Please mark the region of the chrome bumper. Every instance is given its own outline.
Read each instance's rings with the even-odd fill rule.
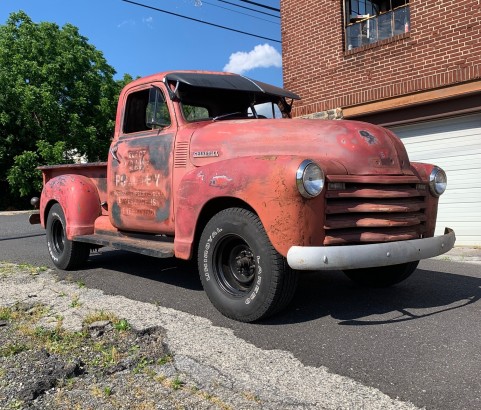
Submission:
[[[393,265],[424,259],[440,255],[452,249],[456,240],[454,231],[446,227],[444,235],[435,237],[411,240],[371,244],[342,246],[312,247],[293,246],[288,250],[287,260],[290,267],[297,270],[343,270]]]

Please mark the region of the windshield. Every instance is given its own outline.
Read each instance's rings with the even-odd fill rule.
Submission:
[[[188,121],[205,121],[210,120],[214,121],[243,118],[289,118],[293,101],[300,99],[298,95],[287,90],[239,75],[230,73],[196,72],[170,72],[163,80],[169,88],[170,97],[180,103],[184,118]]]
[[[286,105],[281,97],[240,91],[191,87],[183,85],[179,87],[178,93],[184,118],[189,122],[211,120],[215,121],[224,120],[258,118],[279,118],[288,117],[287,112],[283,113],[282,108]]]

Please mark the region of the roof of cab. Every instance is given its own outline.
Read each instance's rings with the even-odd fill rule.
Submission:
[[[165,72],[156,74],[136,80],[132,85],[139,83],[144,83],[150,81],[161,81],[163,80],[182,83],[193,87],[221,89],[260,93],[288,98],[297,100],[301,99],[298,95],[287,90],[233,73],[201,71],[173,71],[171,72]]]

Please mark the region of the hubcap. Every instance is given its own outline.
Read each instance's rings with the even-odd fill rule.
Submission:
[[[231,235],[224,238],[217,246],[214,253],[214,263],[216,276],[219,283],[225,291],[234,296],[242,296],[250,292],[255,282],[256,270],[256,264],[254,254],[248,244],[239,236]]]

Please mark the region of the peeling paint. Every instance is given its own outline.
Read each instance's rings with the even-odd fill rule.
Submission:
[[[364,130],[360,130],[359,133],[366,141],[369,145],[377,144],[378,142],[377,138],[374,136],[368,131]]]
[[[210,181],[209,185],[213,187],[217,187],[219,188],[226,187],[231,181],[232,183],[232,178],[230,178],[224,175],[220,176],[214,176]]]

